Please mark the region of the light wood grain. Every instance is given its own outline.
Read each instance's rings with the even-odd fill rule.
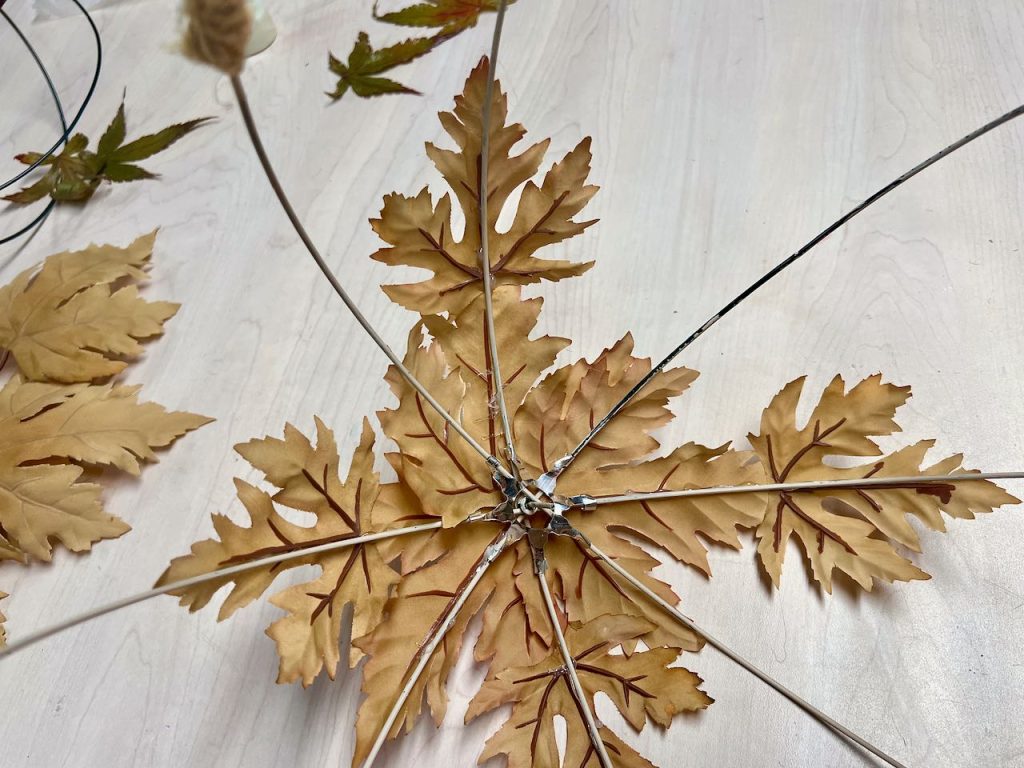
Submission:
[[[1013,0],[946,0],[927,3],[714,0],[611,2],[521,0],[508,13],[500,73],[516,117],[537,137],[552,136],[552,158],[593,135],[599,225],[558,249],[570,258],[598,260],[587,276],[546,288],[542,330],[575,339],[564,359],[593,354],[631,330],[641,353],[659,356],[774,262],[875,189],[950,141],[1024,100],[1024,8]],[[219,120],[150,163],[161,181],[104,189],[86,209],[61,208],[31,241],[0,250],[0,283],[52,252],[94,241],[120,243],[161,226],[149,296],[181,301],[184,308],[128,375],[153,400],[217,417],[133,481],[112,482],[106,505],[135,527],[123,540],[100,544],[88,558],[59,554],[53,567],[0,568],[12,637],[151,584],[170,559],[210,532],[210,512],[239,513],[230,477],[255,478],[229,446],[321,415],[351,452],[362,416],[388,403],[384,359],[357,328],[303,252],[255,164],[225,80],[168,52],[176,16],[170,2],[121,4],[95,13],[107,50],[101,84],[81,128],[98,134],[126,89],[130,133],[205,114]],[[937,437],[939,452],[965,451],[967,464],[994,470],[1024,468],[1024,309],[1024,122],[1004,128],[922,175],[832,238],[702,338],[680,361],[703,372],[664,438],[743,443],[769,399],[785,382],[805,372],[816,387],[838,372],[852,380],[876,371],[915,388],[900,440]],[[715,550],[710,582],[677,566],[662,569],[681,593],[683,609],[757,664],[910,766],[1024,766],[1024,520],[1018,507],[922,536],[931,581],[821,597],[809,584],[793,550],[780,591],[766,589],[748,544],[741,553]],[[256,604],[219,626],[212,609],[193,616],[162,598],[92,623],[0,664],[0,764],[19,767],[146,766],[345,766],[351,759],[359,680],[352,672],[303,690],[275,685],[276,658],[263,629],[279,610]],[[489,42],[490,20],[401,72],[428,95],[327,104],[326,52],[346,53],[358,30],[369,25],[370,2],[270,2],[281,36],[244,74],[266,142],[300,214],[368,316],[399,349],[413,316],[391,305],[376,286],[395,277],[367,258],[378,245],[367,223],[386,192],[441,188],[422,142],[444,140],[436,119]],[[717,702],[705,713],[629,738],[662,766],[862,766],[874,764],[710,649],[687,659]],[[42,80],[9,30],[0,27],[1,157],[46,146],[58,130]],[[463,658],[450,687],[454,705],[440,731],[426,723],[385,754],[390,765],[471,766],[497,718],[461,727],[462,713],[481,672]],[[87,86],[92,56],[86,27],[75,17],[33,24],[28,4],[8,4],[51,67],[71,112]],[[0,229],[11,232],[28,214],[4,209]],[[598,712],[614,726],[622,721],[604,701]],[[401,34],[374,26],[380,40]]]

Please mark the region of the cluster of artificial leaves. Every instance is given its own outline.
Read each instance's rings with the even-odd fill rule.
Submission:
[[[420,92],[382,75],[397,67],[406,64],[434,50],[437,46],[476,24],[481,12],[497,10],[499,0],[427,0],[392,12],[378,13],[376,2],[372,14],[377,21],[399,26],[438,29],[432,36],[412,38],[383,48],[373,48],[366,31],[359,33],[345,63],[329,52],[328,65],[330,72],[337,76],[336,87],[327,94],[336,101],[350,90],[356,95],[364,98],[394,93],[419,94]]]
[[[161,334],[163,324],[179,307],[166,302],[147,302],[138,295],[138,283],[145,280],[156,232],[139,238],[126,247],[91,246],[82,251],[57,253],[0,288],[0,359],[13,362],[17,369],[0,387],[0,560],[51,560],[54,541],[75,552],[88,551],[95,542],[122,536],[130,526],[102,510],[100,485],[82,480],[87,469],[113,468],[137,476],[144,462],[155,461],[155,451],[208,422],[208,418],[184,412],[169,412],[155,403],[139,402],[139,388],[107,381],[142,351],[139,341]]]
[[[31,185],[2,198],[16,204],[29,204],[48,196],[57,202],[87,202],[103,181],[118,183],[156,178],[158,176],[136,164],[162,151],[212,118],[200,118],[176,124],[126,143],[126,126],[123,99],[115,116],[99,140],[94,152],[88,149],[89,140],[85,134],[77,133],[70,138],[61,152],[44,158],[41,153],[29,152],[16,155],[15,159],[29,166],[43,158],[40,167],[46,169],[44,175]]]
[[[281,657],[279,681],[311,683],[322,670],[333,678],[340,656],[342,607],[353,608],[349,665],[365,658],[354,762],[365,758],[425,646],[463,595],[465,604],[427,663],[387,736],[395,738],[428,712],[438,725],[447,713],[446,685],[474,617],[481,625],[472,652],[488,673],[466,719],[511,703],[511,716],[488,741],[480,760],[502,755],[512,768],[558,765],[554,717],[566,720],[566,765],[597,765],[579,701],[573,697],[526,539],[499,554],[467,597],[465,588],[504,531],[504,524],[468,519],[503,502],[488,467],[393,367],[386,377],[398,402],[376,414],[392,450],[384,455],[397,479],[383,484],[373,468],[373,434],[367,422],[345,481],[338,476],[339,454],[333,433],[318,420],[316,446],[288,424],[283,440],[264,438],[237,447],[275,489],[272,495],[239,481],[239,495],[250,515],[249,527],[215,516],[217,538],[200,542],[168,568],[163,583],[327,541],[441,520],[444,527],[290,561],[287,565],[318,564],[322,575],[270,598],[287,614],[269,627]],[[522,297],[523,285],[580,275],[592,265],[537,257],[539,249],[577,235],[593,222],[575,220],[597,188],[589,184],[589,140],[584,140],[535,182],[548,142],[512,152],[525,133],[519,124],[506,125],[506,97],[496,85],[491,105],[488,237],[496,335],[515,445],[524,477],[538,477],[575,446],[616,402],[651,370],[651,361],[636,357],[629,334],[595,357],[553,367],[570,340],[534,334],[544,300]],[[910,580],[925,575],[894,549],[919,546],[907,516],[942,530],[942,513],[963,518],[1016,500],[987,481],[960,485],[897,484],[880,487],[630,501],[568,511],[572,526],[664,600],[678,602],[670,586],[650,573],[659,563],[651,547],[709,576],[708,542],[740,549],[740,530],[754,532],[762,565],[777,584],[787,541],[796,537],[811,563],[813,578],[829,591],[836,569],[870,590],[875,580]],[[848,391],[839,377],[826,389],[805,427],[794,418],[803,380],[788,384],[763,413],[760,435],[750,435],[751,451],[687,443],[665,452],[652,433],[671,422],[670,400],[683,394],[698,373],[681,367],[660,371],[558,479],[561,493],[594,496],[795,480],[941,474],[960,470],[959,455],[922,468],[928,440],[853,469],[840,469],[822,459],[882,456],[873,438],[899,430],[891,417],[910,392],[870,377]],[[451,190],[435,202],[426,189],[412,197],[390,194],[372,227],[387,244],[372,257],[387,264],[420,267],[434,274],[422,282],[383,286],[391,300],[418,313],[403,363],[446,410],[494,456],[501,448],[480,267],[478,177],[488,68],[484,62],[472,72],[452,112],[439,116],[457,149],[426,148]],[[676,715],[710,705],[697,676],[676,664],[681,652],[700,650],[702,639],[671,623],[601,561],[582,539],[552,535],[546,543],[547,577],[589,706],[598,692],[608,697],[632,728],[669,727]],[[184,605],[200,609],[222,585],[233,584],[220,618],[263,595],[282,568],[274,566],[178,591]],[[652,765],[604,726],[600,735],[618,766]],[[496,229],[497,214],[518,188],[522,190],[509,231]],[[315,526],[293,526],[274,504],[314,513]],[[453,239],[453,195],[465,221],[461,240]]]

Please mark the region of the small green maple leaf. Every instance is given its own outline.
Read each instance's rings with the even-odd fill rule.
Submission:
[[[158,153],[213,118],[200,118],[172,125],[158,132],[146,135],[126,144],[126,126],[123,99],[116,115],[99,140],[95,151],[88,150],[89,140],[85,134],[78,133],[71,137],[61,152],[42,160],[41,165],[48,168],[44,176],[34,183],[2,199],[17,204],[28,204],[49,196],[57,202],[86,202],[104,180],[119,183],[155,178],[156,175],[139,166],[137,162]],[[41,153],[30,152],[17,155],[15,159],[27,165],[35,163],[42,157]]]
[[[358,96],[365,98],[390,93],[400,93],[419,94],[419,92],[395,81],[378,75],[397,66],[408,63],[432,50],[434,46],[444,40],[442,36],[409,39],[391,46],[377,50],[373,49],[365,32],[360,32],[346,64],[329,53],[329,69],[339,77],[336,88],[327,94],[334,100],[338,100],[350,89]]]
[[[372,13],[376,20],[401,26],[416,27],[441,27],[443,35],[452,35],[476,25],[481,12],[496,12],[499,0],[426,0],[393,12],[378,14],[376,2]]]

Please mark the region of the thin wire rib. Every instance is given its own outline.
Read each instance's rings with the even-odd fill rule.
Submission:
[[[15,232],[0,239],[0,245],[12,242],[42,223],[47,218],[54,208],[56,203],[52,198],[41,212],[27,224]],[[12,257],[7,263],[14,259]]]
[[[688,497],[766,492],[813,491],[848,488],[881,487],[891,487],[896,488],[941,483],[949,483],[999,479],[1024,479],[1024,472],[991,472],[929,476],[871,477],[826,481],[812,481],[713,487],[651,492],[630,492],[618,495],[574,498],[572,506],[576,507]]]
[[[6,189],[19,181],[36,168],[47,158],[51,156],[67,139],[80,120],[94,93],[100,73],[102,62],[102,45],[100,36],[94,21],[89,13],[78,0],[71,0],[78,8],[84,16],[90,27],[95,41],[96,51],[96,62],[93,77],[83,102],[69,125],[65,126],[62,134],[54,143],[41,157],[11,178],[0,184],[0,191]],[[43,71],[52,92],[53,88],[50,79],[31,45],[15,24],[8,17],[8,21],[25,43]],[[61,121],[63,125],[63,114],[61,110]],[[7,18],[6,12],[3,17]]]
[[[375,742],[363,763],[361,768],[371,768],[388,736],[401,710],[437,648],[454,624],[460,611],[490,566],[504,550],[518,538],[513,537],[514,527],[508,527],[500,539],[488,548],[468,583],[463,587],[455,602],[450,607],[444,619],[424,641],[420,648],[418,662],[379,731]]]
[[[95,608],[56,624],[25,636],[0,649],[0,660],[41,641],[84,623],[154,597],[255,569],[291,560],[334,551],[374,541],[436,529],[443,526],[441,521],[374,533],[267,557],[199,575],[150,589]]]
[[[914,167],[873,194],[820,232],[796,251],[766,273],[728,303],[674,349],[631,389],[591,430],[569,454],[556,461],[552,469],[538,481],[538,486],[547,492],[552,491],[559,474],[567,468],[598,433],[656,376],[678,355],[722,318],[756,291],[799,259],[835,231],[876,202],[928,167],[998,127],[1024,114],[1024,104],[1004,114],[954,142]]]
[[[817,720],[841,735],[852,741],[895,768],[908,768],[900,762],[835,720],[736,653],[696,624],[677,609],[648,588],[637,578],[591,543],[588,548],[631,585],[653,601],[679,623],[704,638],[707,643],[731,660],[772,688]]]
[[[504,381],[501,372],[494,319],[489,241],[490,224],[488,215],[490,126],[492,101],[497,69],[497,61],[507,1],[500,0],[497,13],[488,68],[488,77],[482,114],[482,126],[479,185],[478,190],[480,229],[480,261],[485,307],[485,319],[488,343],[488,355],[490,359],[491,378],[494,383],[494,397],[501,421],[507,456],[512,472],[518,476],[518,463],[513,443],[511,426],[504,394]]]
[[[34,47],[22,31],[6,12],[0,8],[0,15],[4,18],[21,40],[36,64],[46,83],[57,110],[62,132],[61,137],[51,150],[40,158],[27,169],[9,181],[0,186],[1,190],[11,185],[35,168],[52,153],[62,142],[66,145],[68,136],[70,131],[59,94],[47,69]],[[22,235],[43,223],[55,206],[55,201],[51,198],[43,209],[27,224],[12,234],[0,238],[0,245],[16,240]]]
[[[513,475],[492,455],[477,442],[462,426],[426,389],[378,333],[356,305],[318,251],[293,208],[275,172],[261,140],[240,76],[231,76],[231,83],[249,136],[266,176],[290,222],[316,264],[358,323],[393,364],[403,378],[448,424],[462,438],[497,472],[507,479],[513,479]]]
[[[602,768],[613,768],[594,715],[589,705],[578,676],[574,659],[568,647],[557,616],[547,581],[546,572],[538,570],[537,575],[544,601],[559,648],[570,682],[573,694],[580,712],[584,719],[591,742],[595,749]]]

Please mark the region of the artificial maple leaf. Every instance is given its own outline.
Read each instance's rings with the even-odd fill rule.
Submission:
[[[398,445],[399,452],[387,454],[389,462],[402,479],[413,491],[432,516],[441,516],[447,525],[457,524],[481,509],[491,508],[501,501],[489,469],[465,441],[450,431],[449,426],[396,371],[392,366],[385,377],[400,400],[397,408],[380,411],[378,415],[384,432]],[[444,352],[438,344],[419,347],[419,327],[413,329],[404,364],[446,409],[458,411],[466,393],[466,385],[459,373],[446,371]]]
[[[627,655],[612,655],[613,649],[650,633],[655,625],[642,619],[607,614],[581,626],[569,625],[565,633],[590,710],[594,712],[594,698],[598,692],[606,695],[636,732],[642,729],[649,719],[665,729],[678,714],[706,708],[713,700],[699,689],[701,678],[682,667],[670,667],[682,651],[678,648],[660,647]],[[478,762],[505,755],[509,768],[525,768],[560,765],[585,767],[599,765],[580,705],[575,698],[561,654],[556,648],[548,658],[537,664],[508,668],[488,678],[469,705],[466,722],[501,705],[512,704],[511,716],[487,742]],[[602,725],[599,734],[616,766],[635,768],[653,765]],[[566,721],[565,760],[560,760],[554,725],[556,714]]]
[[[709,576],[711,570],[701,537],[735,549],[741,548],[737,530],[755,527],[764,517],[765,496],[761,494],[747,493],[689,498],[638,500],[620,504],[599,506],[595,511],[580,516],[577,521],[578,528],[593,539],[599,528],[639,537]],[[764,470],[754,453],[729,450],[724,446],[714,449],[687,442],[666,456],[647,461],[601,468],[580,481],[567,472],[566,492],[572,493],[577,491],[596,496],[633,492],[652,492],[759,483],[765,482]]]
[[[366,756],[388,711],[392,706],[403,681],[417,661],[425,639],[443,619],[444,615],[482,561],[485,549],[503,534],[499,526],[479,524],[445,531],[432,537],[439,543],[447,541],[451,546],[440,561],[404,574],[385,610],[386,620],[366,637],[354,641],[369,657],[363,671],[363,690],[367,695],[360,706],[356,723],[356,746],[353,763],[357,764]],[[390,738],[410,729],[423,710],[424,697],[437,725],[443,718],[447,708],[446,681],[460,650],[467,625],[495,589],[497,576],[505,569],[498,563],[509,563],[516,555],[506,551],[469,597],[455,623],[432,656],[423,675],[418,680],[389,733]]]
[[[162,585],[221,568],[269,556],[351,538],[374,530],[370,512],[378,492],[378,476],[373,470],[373,433],[366,421],[345,482],[338,475],[339,456],[333,434],[318,418],[316,447],[294,427],[286,424],[284,440],[269,437],[237,445],[236,449],[277,489],[273,497],[246,482],[235,480],[239,496],[250,517],[251,527],[239,526],[223,515],[214,515],[213,522],[219,538],[194,543],[191,554],[174,559],[157,584]],[[301,565],[316,564],[322,569],[319,579],[288,588],[270,600],[289,614],[272,624],[266,632],[275,640],[281,660],[278,681],[285,683],[300,679],[307,687],[323,669],[333,679],[337,671],[342,614],[346,605],[353,605],[352,633],[358,637],[376,625],[396,575],[372,545],[360,544],[348,548],[247,571],[173,592],[190,611],[202,609],[222,586],[233,584],[231,592],[221,607],[217,620],[223,620],[264,593],[281,572]],[[314,514],[316,522],[312,527],[293,524],[275,510],[275,503]],[[363,654],[354,646],[348,658],[353,667]]]
[[[38,181],[2,199],[18,204],[28,204],[49,196],[56,202],[86,202],[103,181],[119,183],[156,178],[154,174],[135,164],[161,151],[213,118],[200,118],[169,126],[158,132],[146,135],[127,143],[123,99],[117,113],[100,139],[95,152],[87,150],[89,140],[85,134],[79,133],[70,138],[61,152],[42,159],[40,165],[50,168]],[[44,157],[41,153],[29,152],[16,155],[15,159],[30,166]]]
[[[175,314],[179,305],[168,302],[147,302],[140,297],[135,284],[122,285],[125,281],[144,282],[156,237],[156,231],[138,238],[125,248],[106,245],[92,245],[83,250],[53,254],[38,266],[23,271],[9,284],[0,288],[0,346],[14,358],[24,376],[30,379],[73,383],[108,377],[123,370],[130,359],[142,354],[139,341],[161,335],[165,321]]]
[[[963,519],[1018,500],[987,480],[959,484],[913,483],[772,493],[756,534],[761,564],[778,586],[788,540],[795,535],[807,555],[815,579],[830,593],[833,569],[841,570],[868,591],[876,578],[887,581],[925,579],[929,576],[897,552],[892,542],[920,551],[918,537],[905,518],[912,514],[934,530],[945,530],[940,512]],[[824,463],[825,458],[883,456],[883,451],[872,438],[901,431],[892,416],[910,396],[910,388],[883,383],[879,373],[846,390],[842,376],[836,376],[826,388],[803,429],[797,427],[796,412],[805,378],[793,380],[776,395],[761,417],[761,433],[748,438],[770,474],[771,482],[943,475],[965,472],[958,454],[929,467],[922,467],[924,456],[934,441],[923,441],[866,464],[844,468]]]
[[[8,556],[24,561],[28,556],[47,561],[51,559],[51,540],[56,539],[73,552],[87,550],[98,540],[118,537],[130,529],[126,523],[104,512],[99,504],[100,485],[79,482],[84,465],[111,466],[137,476],[142,461],[156,460],[152,449],[169,445],[182,435],[208,422],[208,418],[181,412],[167,412],[157,404],[137,402],[138,387],[114,385],[92,386],[24,382],[14,375],[0,391],[0,534],[14,554]]]
[[[605,350],[592,362],[581,360],[552,372],[531,390],[514,417],[514,436],[520,458],[534,478],[549,470],[553,462],[573,449],[602,415],[651,370],[651,360],[634,357],[632,336],[628,334],[613,346]],[[669,399],[683,393],[698,376],[696,371],[681,367],[657,373],[640,396],[633,399],[565,473],[560,487],[565,491],[584,492],[592,471],[644,458],[658,447],[658,442],[648,433],[672,420],[672,412],[666,407]]]
[[[387,195],[379,218],[370,221],[376,233],[388,244],[371,257],[388,265],[407,265],[432,270],[434,277],[419,283],[383,286],[386,293],[394,302],[423,314],[459,311],[479,296],[481,283],[478,191],[483,109],[488,71],[485,59],[471,73],[462,95],[456,98],[454,112],[440,114],[441,124],[458,145],[457,152],[427,144],[427,152],[459,202],[465,219],[463,239],[457,241],[452,234],[451,197],[446,193],[435,206],[426,187],[413,198],[397,194]],[[585,139],[547,172],[540,186],[529,180],[537,173],[549,141],[534,144],[519,155],[510,155],[512,148],[526,133],[521,124],[506,125],[507,101],[496,81],[492,99],[490,126],[488,220],[490,262],[494,285],[535,283],[544,280],[556,281],[586,272],[593,264],[535,258],[533,254],[541,248],[575,236],[595,222],[573,220],[598,189],[585,183],[590,170],[590,140]],[[507,232],[497,232],[496,221],[511,193],[525,183],[512,226]]]
[[[339,100],[350,88],[355,95],[366,98],[390,93],[420,94],[419,92],[390,79],[379,76],[384,72],[413,60],[428,53],[442,39],[437,37],[414,38],[377,50],[373,49],[365,32],[360,32],[345,64],[329,53],[328,62],[330,71],[339,77],[335,89],[327,94],[334,100]]]
[[[377,10],[378,4],[374,3],[373,16],[376,20],[400,26],[415,27],[441,27],[444,35],[450,37],[464,30],[475,26],[482,12],[495,12],[498,8],[498,0],[426,0],[395,11],[380,14]]]
[[[476,434],[485,436],[490,452],[495,455],[499,452],[498,437],[500,430],[492,404],[495,397],[496,384],[487,352],[488,340],[483,295],[479,296],[450,319],[436,315],[424,316],[424,325],[441,349],[449,368],[458,370],[465,386],[462,402],[461,419]],[[536,326],[543,302],[540,298],[523,300],[519,286],[506,285],[496,288],[492,299],[497,346],[504,351],[501,361],[503,369],[503,391],[506,402],[513,411],[517,409],[530,389],[544,371],[552,365],[557,355],[571,343],[568,339],[546,336],[536,339],[529,339]]]

